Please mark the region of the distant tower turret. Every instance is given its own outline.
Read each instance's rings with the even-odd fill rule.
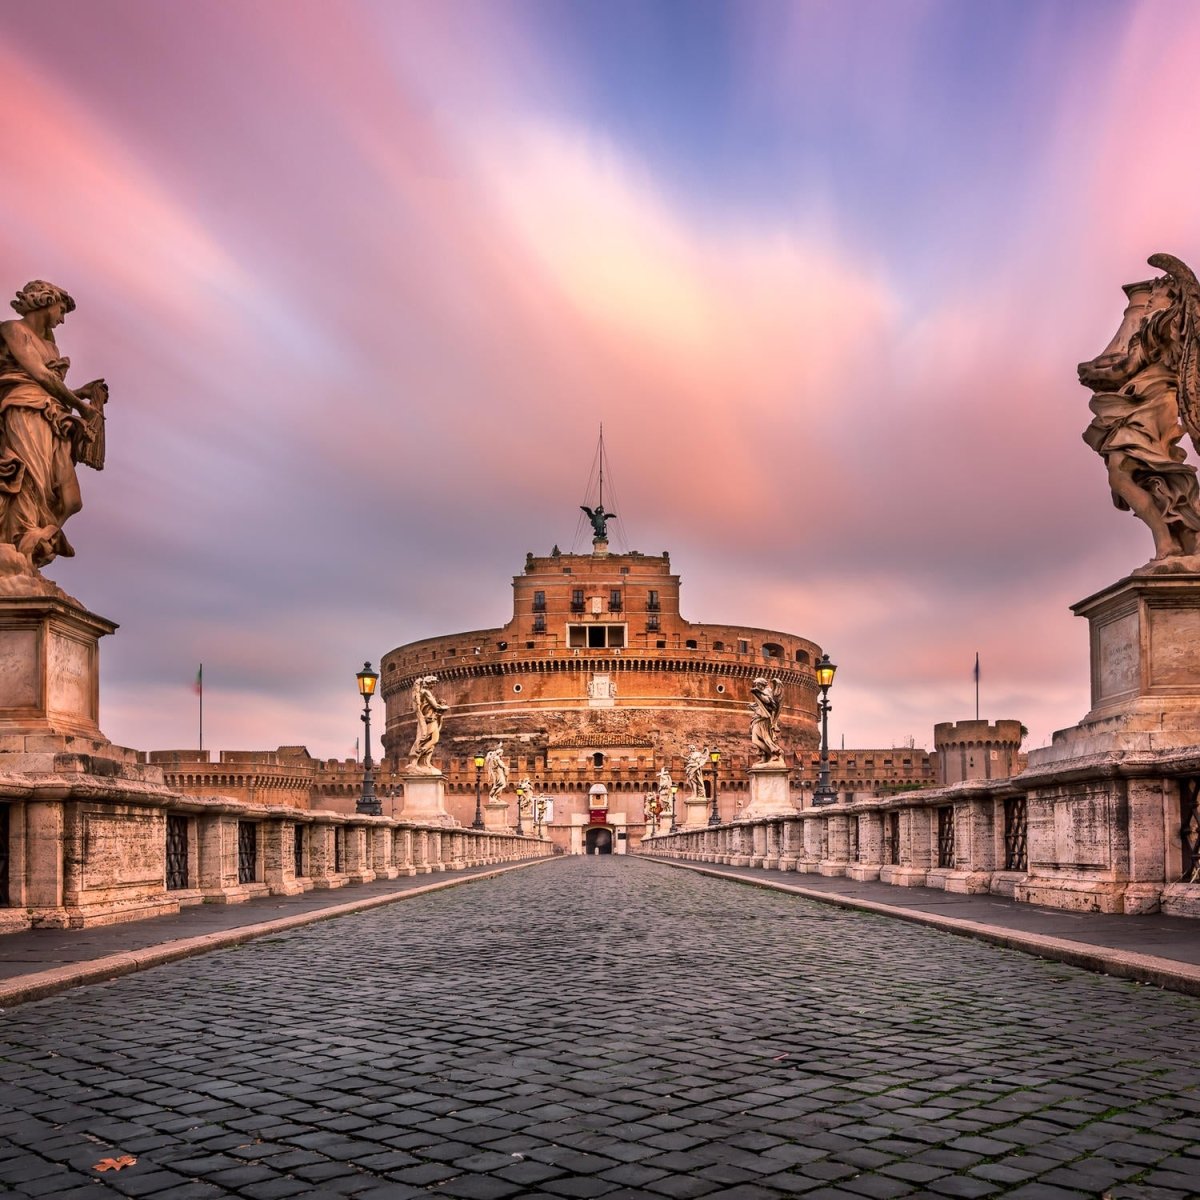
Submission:
[[[983,720],[966,720],[958,722],[937,723],[934,728],[934,743],[938,756],[939,785],[944,786],[977,779],[997,779],[1009,777],[1018,772],[1018,758],[1022,737],[1022,724],[1015,720],[1000,720],[993,724]]]

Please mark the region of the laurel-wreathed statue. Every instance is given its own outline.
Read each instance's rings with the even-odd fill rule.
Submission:
[[[83,507],[75,466],[80,463],[98,470],[104,466],[104,406],[109,392],[103,379],[94,380],[73,391],[64,381],[71,361],[60,354],[54,331],[77,306],[67,291],[44,280],[29,281],[10,303],[20,318],[0,323],[0,577],[24,576],[40,579],[39,569],[56,558],[75,554],[62,529],[66,521]]]
[[[1094,390],[1090,405],[1094,418],[1083,434],[1084,441],[1105,458],[1114,505],[1139,517],[1151,529],[1156,553],[1138,573],[1191,572],[1200,570],[1196,536],[1200,531],[1200,491],[1196,471],[1180,444],[1185,432],[1200,455],[1200,284],[1191,269],[1172,255],[1153,254],[1148,261],[1166,274],[1123,287],[1129,300],[1120,326],[1103,353],[1078,367],[1080,383]]]

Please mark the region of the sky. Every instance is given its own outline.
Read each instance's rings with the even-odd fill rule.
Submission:
[[[829,734],[848,747],[931,746],[934,722],[975,717],[974,655],[981,661],[981,717],[1022,720],[1036,748],[1088,710],[1087,626],[1068,609],[1150,558],[1150,532],[1111,504],[1103,463],[1079,438],[1091,417],[1074,366],[1103,349],[1122,317],[1122,284],[1151,276],[1146,257],[1163,250],[1199,267],[1200,7],[1155,0],[885,0],[554,0],[218,0],[186,5],[144,0],[7,4],[0,26],[0,291],[43,277],[68,289],[79,306],[57,333],[76,385],[102,375],[110,385],[105,471],[80,470],[85,508],[66,527],[78,557],[53,562],[45,574],[121,629],[102,644],[101,727],[114,742],[148,750],[197,744],[196,665],[204,662],[206,749],[306,744],[317,757],[350,757],[361,729],[354,671],[408,640],[504,624],[526,551],[588,550],[579,519],[601,421],[615,494],[614,550],[671,551],[687,619],[785,630],[815,640],[838,664]]]

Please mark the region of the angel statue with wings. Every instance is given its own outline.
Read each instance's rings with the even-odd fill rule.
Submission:
[[[603,541],[607,540],[607,522],[615,518],[616,514],[612,512],[606,512],[601,501],[594,510],[586,505],[580,506],[587,516],[593,528],[594,540]]]
[[[1200,493],[1196,467],[1188,462],[1180,444],[1185,431],[1200,454],[1200,350],[1197,327],[1200,316],[1200,284],[1191,269],[1171,255],[1154,254],[1148,263],[1167,273],[1151,280],[1125,285],[1128,302],[1121,325],[1102,354],[1078,366],[1079,382],[1093,390],[1090,406],[1094,416],[1082,439],[1105,458],[1114,505],[1139,517],[1151,530],[1156,548],[1149,570],[1194,570],[1200,519]]]

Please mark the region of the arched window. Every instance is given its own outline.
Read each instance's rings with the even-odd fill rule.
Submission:
[[[596,768],[602,768],[604,764],[604,754],[601,752],[595,752],[592,757],[593,759],[593,766]]]
[[[795,653],[795,662],[806,664],[810,662],[810,656],[806,651],[798,649]]]
[[[784,651],[780,645],[773,643],[764,643],[762,646],[762,654],[765,659],[781,659]]]

